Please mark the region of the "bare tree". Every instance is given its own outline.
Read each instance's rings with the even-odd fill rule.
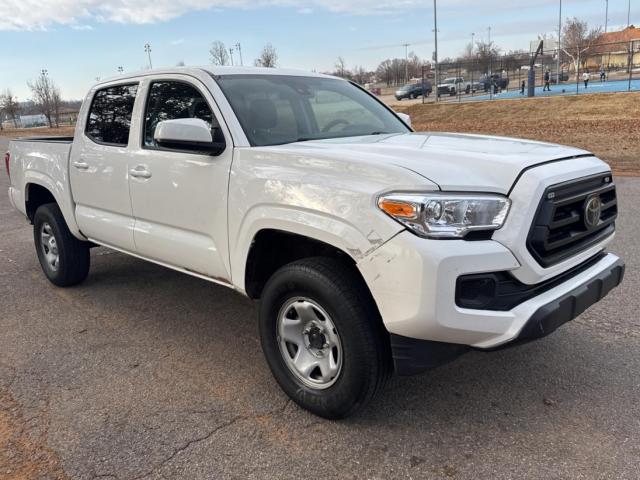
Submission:
[[[367,71],[361,66],[356,66],[351,73],[351,79],[360,85],[363,85],[369,82],[372,76],[372,73]]]
[[[334,64],[335,70],[335,75],[340,77],[342,78],[346,78],[348,73],[346,67],[346,63],[343,57],[340,56],[336,61],[335,66]]]
[[[6,89],[0,96],[0,111],[12,120],[14,127],[17,128],[18,126],[17,121],[17,117],[20,110],[20,105],[10,89]],[[0,121],[1,124],[1,118]]]
[[[589,29],[588,25],[586,21],[582,21],[574,17],[571,19],[567,19],[562,31],[562,51],[572,60],[576,74],[579,68],[579,63],[582,62],[583,66],[586,65],[590,52],[596,42],[601,36],[601,27]]]
[[[33,97],[32,100],[38,112],[45,115],[51,129],[54,125],[58,127],[61,102],[61,97],[60,92],[57,86],[49,77],[46,71],[43,71],[39,77],[33,82],[27,82],[28,87],[31,89]]]
[[[255,60],[254,64],[257,66],[272,68],[276,68],[278,57],[276,50],[271,43],[267,43],[263,48],[261,52],[260,57]]]
[[[490,73],[490,70],[493,70],[494,66],[493,64],[497,59],[500,54],[501,49],[493,42],[479,41],[476,42],[477,62],[479,70],[482,72]]]
[[[186,65],[184,61],[182,60],[181,60],[176,63],[177,68],[178,67],[184,67]]]
[[[211,46],[209,52],[210,56],[210,60],[212,64],[221,66],[228,65],[230,62],[229,54],[227,49],[224,43],[220,41],[214,41]]]

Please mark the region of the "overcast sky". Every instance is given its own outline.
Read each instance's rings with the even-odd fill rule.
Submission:
[[[208,47],[213,40],[221,40],[229,46],[240,42],[244,64],[252,64],[264,43],[271,42],[278,51],[280,66],[325,71],[332,70],[337,56],[343,56],[349,68],[358,65],[373,69],[383,59],[404,56],[403,43],[412,43],[410,50],[425,58],[430,58],[433,50],[433,1],[426,0],[180,0],[1,0],[0,5],[0,90],[10,87],[21,101],[30,97],[25,81],[35,78],[44,67],[60,87],[65,98],[81,98],[96,78],[115,75],[120,65],[127,71],[140,70],[148,66],[143,44],[150,42],[153,67],[172,66],[182,60],[188,65],[208,64]],[[457,56],[470,40],[473,31],[478,39],[486,39],[490,25],[492,39],[505,50],[529,47],[529,42],[541,34],[557,31],[559,0],[438,0],[438,11],[440,56]],[[563,0],[563,18],[577,16],[595,26],[605,24],[605,0]],[[626,25],[628,0],[609,0],[609,30]],[[640,24],[640,0],[631,0],[631,23]]]

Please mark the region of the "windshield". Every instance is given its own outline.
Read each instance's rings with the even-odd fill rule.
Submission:
[[[262,146],[283,144],[309,140],[392,133],[406,133],[411,130],[394,114],[382,104],[365,92],[345,81],[331,78],[270,75],[224,75],[215,77],[219,85],[232,107],[251,145]]]
[[[447,79],[445,79],[443,83],[446,84],[454,84],[456,80],[457,79],[451,78]]]

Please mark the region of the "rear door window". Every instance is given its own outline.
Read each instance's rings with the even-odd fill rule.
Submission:
[[[120,85],[108,87],[97,91],[94,95],[88,117],[85,132],[87,136],[97,143],[119,146],[126,146],[128,142],[132,114],[138,85],[133,84],[129,85]]]

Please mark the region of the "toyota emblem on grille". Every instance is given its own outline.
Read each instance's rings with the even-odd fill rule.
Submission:
[[[584,209],[584,223],[587,229],[592,229],[596,227],[599,223],[602,211],[602,202],[599,196],[592,196],[586,203]]]

